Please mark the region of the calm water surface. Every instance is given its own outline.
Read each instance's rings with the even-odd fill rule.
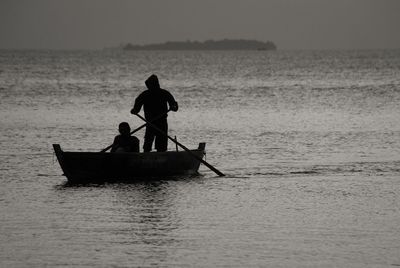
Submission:
[[[87,267],[400,267],[400,51],[385,51],[172,52],[0,51],[0,267],[51,267],[64,266]],[[169,115],[170,134],[192,149],[200,142],[207,142],[207,161],[228,175],[221,178],[202,165],[201,176],[135,183],[74,186],[68,185],[52,152],[51,143],[60,143],[65,150],[97,151],[109,145],[117,133],[118,122],[128,121],[133,128],[143,123],[129,113],[136,95],[144,89],[144,80],[152,73],[158,74],[162,86],[172,92],[180,104],[180,111]],[[136,135],[142,140],[144,133]]]

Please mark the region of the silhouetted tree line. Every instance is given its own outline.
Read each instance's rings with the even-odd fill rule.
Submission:
[[[276,50],[277,48],[274,43],[269,41],[265,42],[254,40],[247,40],[241,39],[235,40],[225,39],[216,41],[212,40],[208,40],[204,42],[193,41],[177,42],[167,42],[158,44],[138,45],[133,45],[129,43],[122,48],[125,50]]]

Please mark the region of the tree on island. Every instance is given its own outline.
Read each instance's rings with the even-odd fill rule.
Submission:
[[[216,41],[212,40],[208,40],[203,42],[193,41],[188,41],[182,42],[178,41],[161,43],[157,44],[139,45],[133,45],[129,43],[122,48],[125,50],[276,50],[277,48],[275,44],[271,41],[263,42],[255,40],[233,39],[225,39]]]

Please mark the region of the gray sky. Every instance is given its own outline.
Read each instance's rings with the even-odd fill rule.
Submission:
[[[327,49],[378,48],[400,48],[400,0],[0,0],[0,48],[99,49],[124,43],[144,44],[157,42],[193,40],[203,41],[208,39],[241,38],[275,42],[280,49]]]

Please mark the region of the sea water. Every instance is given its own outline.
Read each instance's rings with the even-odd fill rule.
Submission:
[[[257,267],[400,267],[400,50],[357,51],[348,51],[105,51],[0,51],[0,267],[6,267]],[[144,80],[153,73],[158,75],[162,87],[170,91],[179,103],[179,112],[169,114],[169,133],[189,148],[196,148],[199,142],[207,142],[206,161],[225,173],[226,177],[219,177],[203,165],[200,169],[201,176],[149,182],[78,185],[68,185],[52,150],[52,143],[59,143],[65,151],[99,151],[112,143],[120,122],[128,121],[133,129],[144,122],[129,113],[136,96],[145,89]],[[143,145],[144,131],[135,133]],[[175,145],[170,143],[169,150],[175,150]]]

